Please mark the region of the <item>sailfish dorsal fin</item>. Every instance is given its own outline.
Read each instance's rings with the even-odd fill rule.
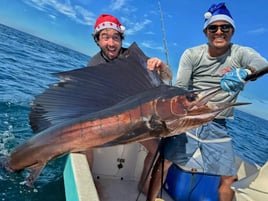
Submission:
[[[148,58],[134,42],[123,55],[113,61],[95,66],[82,68],[53,74],[61,79],[58,83],[52,84],[42,93],[35,97],[31,107],[30,118],[30,123],[34,132],[39,132],[51,126],[80,116],[99,111],[112,106],[128,97],[132,96],[148,89],[159,86],[162,82],[158,75],[155,71],[151,71],[147,70],[146,62]]]

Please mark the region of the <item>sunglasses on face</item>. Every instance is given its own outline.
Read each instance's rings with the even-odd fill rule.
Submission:
[[[232,27],[232,25],[228,24],[224,24],[222,25],[209,25],[207,28],[207,30],[211,33],[215,33],[219,30],[217,29],[220,28],[221,32],[226,33],[228,33]]]

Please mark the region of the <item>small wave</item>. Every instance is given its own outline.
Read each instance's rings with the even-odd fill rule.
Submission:
[[[28,122],[29,122],[28,116],[29,112],[29,107],[26,106],[22,104],[20,104],[9,102],[0,102],[0,111],[2,111],[0,114],[0,118],[1,122],[0,127],[0,153],[3,155],[7,155],[10,151],[12,149],[17,145],[28,138],[28,137],[32,136],[32,132]]]

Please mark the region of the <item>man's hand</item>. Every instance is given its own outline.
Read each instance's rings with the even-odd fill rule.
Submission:
[[[251,74],[251,71],[247,69],[241,68],[237,68],[239,69],[234,69],[231,71],[225,74],[221,80],[220,84],[222,89],[225,91],[229,92],[234,93],[240,90],[243,90],[245,82],[245,78],[246,78],[248,74]]]
[[[160,59],[156,58],[149,58],[147,61],[147,68],[152,71],[156,69],[157,70],[164,70],[165,67],[166,69],[166,66]]]
[[[147,61],[147,69],[153,71],[153,70],[157,70],[158,74],[160,75],[161,79],[165,81],[169,81],[169,83],[172,79],[172,73],[169,67],[159,59],[157,58],[149,58]]]

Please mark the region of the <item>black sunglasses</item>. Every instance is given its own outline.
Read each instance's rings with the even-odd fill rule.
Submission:
[[[207,30],[211,33],[215,33],[219,30],[217,29],[220,28],[221,32],[226,33],[228,33],[232,27],[232,25],[228,24],[224,24],[222,25],[209,25],[207,28]]]

